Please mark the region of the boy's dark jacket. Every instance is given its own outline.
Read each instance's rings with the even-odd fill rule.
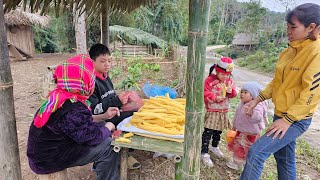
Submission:
[[[115,93],[112,81],[111,80],[108,76],[104,77],[100,75],[96,74],[95,87],[94,93],[92,94],[88,100],[90,101],[91,105],[90,105],[92,112],[93,115],[97,115],[106,112],[109,107],[117,107],[121,109],[122,104],[117,94]],[[113,118],[109,120],[106,121],[111,122],[116,125],[120,123],[123,119],[132,115],[133,115],[133,112],[121,112],[120,116],[116,116]]]

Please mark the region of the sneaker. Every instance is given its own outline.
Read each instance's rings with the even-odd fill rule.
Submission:
[[[202,160],[205,165],[209,167],[213,167],[213,163],[211,159],[210,160],[210,155],[207,153],[203,154],[202,153],[201,158]]]
[[[241,167],[241,165],[237,163],[233,160],[230,160],[230,161],[226,163],[227,167],[228,167],[235,170],[239,170]]]
[[[211,150],[210,151],[214,154],[219,157],[223,157],[224,155],[219,148],[220,147],[213,147],[209,149]]]

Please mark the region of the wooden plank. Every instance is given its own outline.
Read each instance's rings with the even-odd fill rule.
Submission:
[[[148,51],[138,50],[135,51],[131,50],[133,51],[129,50],[124,50],[121,52],[126,53],[140,53],[138,52],[143,53],[149,54],[148,53]]]
[[[11,53],[12,53],[15,58],[15,60],[24,60],[23,56],[19,53],[19,52],[13,45],[9,44],[8,43],[8,48]]]
[[[124,45],[120,47],[146,47],[148,46],[144,46],[134,45]]]
[[[15,47],[19,52],[20,53],[24,55],[24,56],[28,58],[32,58],[31,54],[29,54],[23,50],[17,47]]]
[[[144,137],[136,135],[130,139],[132,143],[128,143],[118,142],[112,141],[112,145],[126,148],[130,148],[139,150],[143,150],[147,151],[165,153],[172,154],[180,156],[183,156],[183,143],[180,143],[167,140],[162,140],[145,137]]]
[[[127,47],[123,46],[120,48],[125,49],[144,49],[148,50],[148,48],[144,46],[138,47]]]
[[[145,52],[134,52],[136,53],[132,52],[123,52],[124,55],[143,55],[148,56],[149,54]]]

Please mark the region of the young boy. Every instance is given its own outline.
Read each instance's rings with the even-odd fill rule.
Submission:
[[[103,113],[110,107],[117,107],[121,110],[122,105],[127,103],[127,99],[123,98],[115,93],[112,81],[111,80],[108,75],[108,71],[109,71],[111,67],[111,63],[110,50],[105,45],[99,44],[94,44],[90,49],[89,53],[90,57],[94,62],[96,76],[94,93],[92,94],[88,100],[92,103],[90,106],[92,110],[93,118],[95,122],[100,122],[105,120]],[[106,120],[112,122],[116,126],[125,118],[133,115],[133,112],[120,112],[120,116],[116,116],[110,120]]]
[[[133,115],[133,111],[121,112],[118,116],[114,116],[114,117],[108,120],[105,117],[105,113],[108,107],[118,107],[120,110],[123,105],[127,103],[128,99],[124,98],[121,94],[117,95],[114,90],[113,84],[111,80],[108,75],[108,73],[111,67],[111,55],[110,51],[106,45],[100,44],[95,44],[90,48],[89,53],[90,57],[94,62],[95,71],[96,75],[94,93],[90,96],[89,100],[91,104],[90,106],[92,111],[94,121],[103,124],[106,122],[112,122],[116,126],[124,119],[128,117]],[[128,165],[129,169],[135,169],[140,168],[141,164],[137,160],[130,156],[128,160]]]

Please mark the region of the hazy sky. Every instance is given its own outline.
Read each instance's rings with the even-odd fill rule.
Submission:
[[[281,4],[278,0],[261,0],[262,2],[262,6],[267,8],[273,11],[279,12],[283,12],[285,11],[285,7],[282,5]],[[291,7],[291,9],[298,5],[305,3],[314,3],[320,5],[320,0],[291,0],[292,2],[296,2],[296,5],[293,4]],[[237,1],[243,2],[250,1],[248,0],[239,0]],[[289,0],[284,0],[287,1],[291,1]]]

